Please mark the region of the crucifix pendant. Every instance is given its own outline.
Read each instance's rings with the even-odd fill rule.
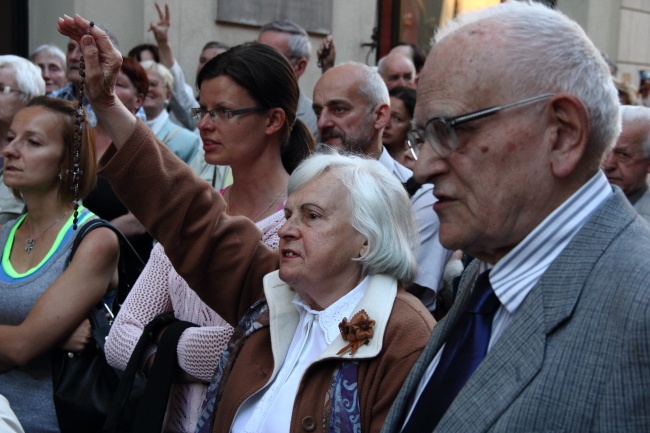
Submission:
[[[30,254],[35,244],[35,240],[31,238],[28,238],[25,243],[25,246],[24,251],[28,254]]]
[[[79,184],[78,178],[79,179],[83,173],[84,172],[79,169],[79,164],[74,164],[73,169],[74,170],[67,170],[67,173],[72,175],[72,185],[73,191],[75,195],[75,197],[78,192]]]

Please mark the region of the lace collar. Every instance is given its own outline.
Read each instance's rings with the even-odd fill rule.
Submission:
[[[340,334],[338,325],[344,317],[350,317],[354,314],[354,309],[359,303],[365,294],[369,286],[370,277],[366,276],[356,287],[324,310],[320,311],[312,309],[297,293],[294,297],[293,302],[299,312],[303,311],[316,317],[321,328],[324,334],[328,345],[332,343]]]

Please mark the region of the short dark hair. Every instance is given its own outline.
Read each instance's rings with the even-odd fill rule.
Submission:
[[[128,57],[134,58],[139,61],[142,61],[141,54],[145,51],[150,51],[152,54],[155,62],[159,63],[160,59],[158,46],[151,44],[142,43],[144,44],[137,45],[131,49],[128,53]]]
[[[389,91],[389,96],[397,98],[402,100],[409,115],[411,120],[413,119],[417,93],[415,89],[399,86],[394,88]]]

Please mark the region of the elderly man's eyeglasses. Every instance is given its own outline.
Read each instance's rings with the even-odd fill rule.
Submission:
[[[10,86],[2,86],[1,88],[0,86],[1,92],[2,94],[6,96],[10,95],[12,93],[23,94],[24,92],[20,90],[11,88]]]
[[[501,111],[530,104],[554,96],[550,93],[540,95],[504,105],[491,107],[453,117],[434,117],[428,120],[424,129],[416,128],[408,132],[407,137],[407,143],[416,160],[423,143],[427,141],[440,157],[445,157],[458,150],[458,142],[455,129],[460,124],[487,117],[495,114]]]
[[[192,108],[191,111],[192,117],[198,122],[207,114],[213,122],[218,119],[222,120],[226,120],[230,119],[235,116],[241,115],[246,113],[258,111],[264,111],[264,108],[260,107],[251,107],[234,110],[231,110],[223,108],[218,108],[211,110],[206,110],[203,108]]]

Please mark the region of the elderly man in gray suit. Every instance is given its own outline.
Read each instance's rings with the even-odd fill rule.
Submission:
[[[433,183],[442,244],[449,249],[463,249],[476,258],[462,277],[458,298],[446,318],[435,327],[428,345],[409,375],[389,414],[382,432],[508,432],[545,431],[650,432],[650,230],[619,189],[611,187],[600,167],[604,155],[612,148],[621,129],[617,95],[604,59],[577,24],[560,13],[538,3],[508,2],[460,18],[438,32],[419,81],[413,142],[422,146],[415,173]]]

